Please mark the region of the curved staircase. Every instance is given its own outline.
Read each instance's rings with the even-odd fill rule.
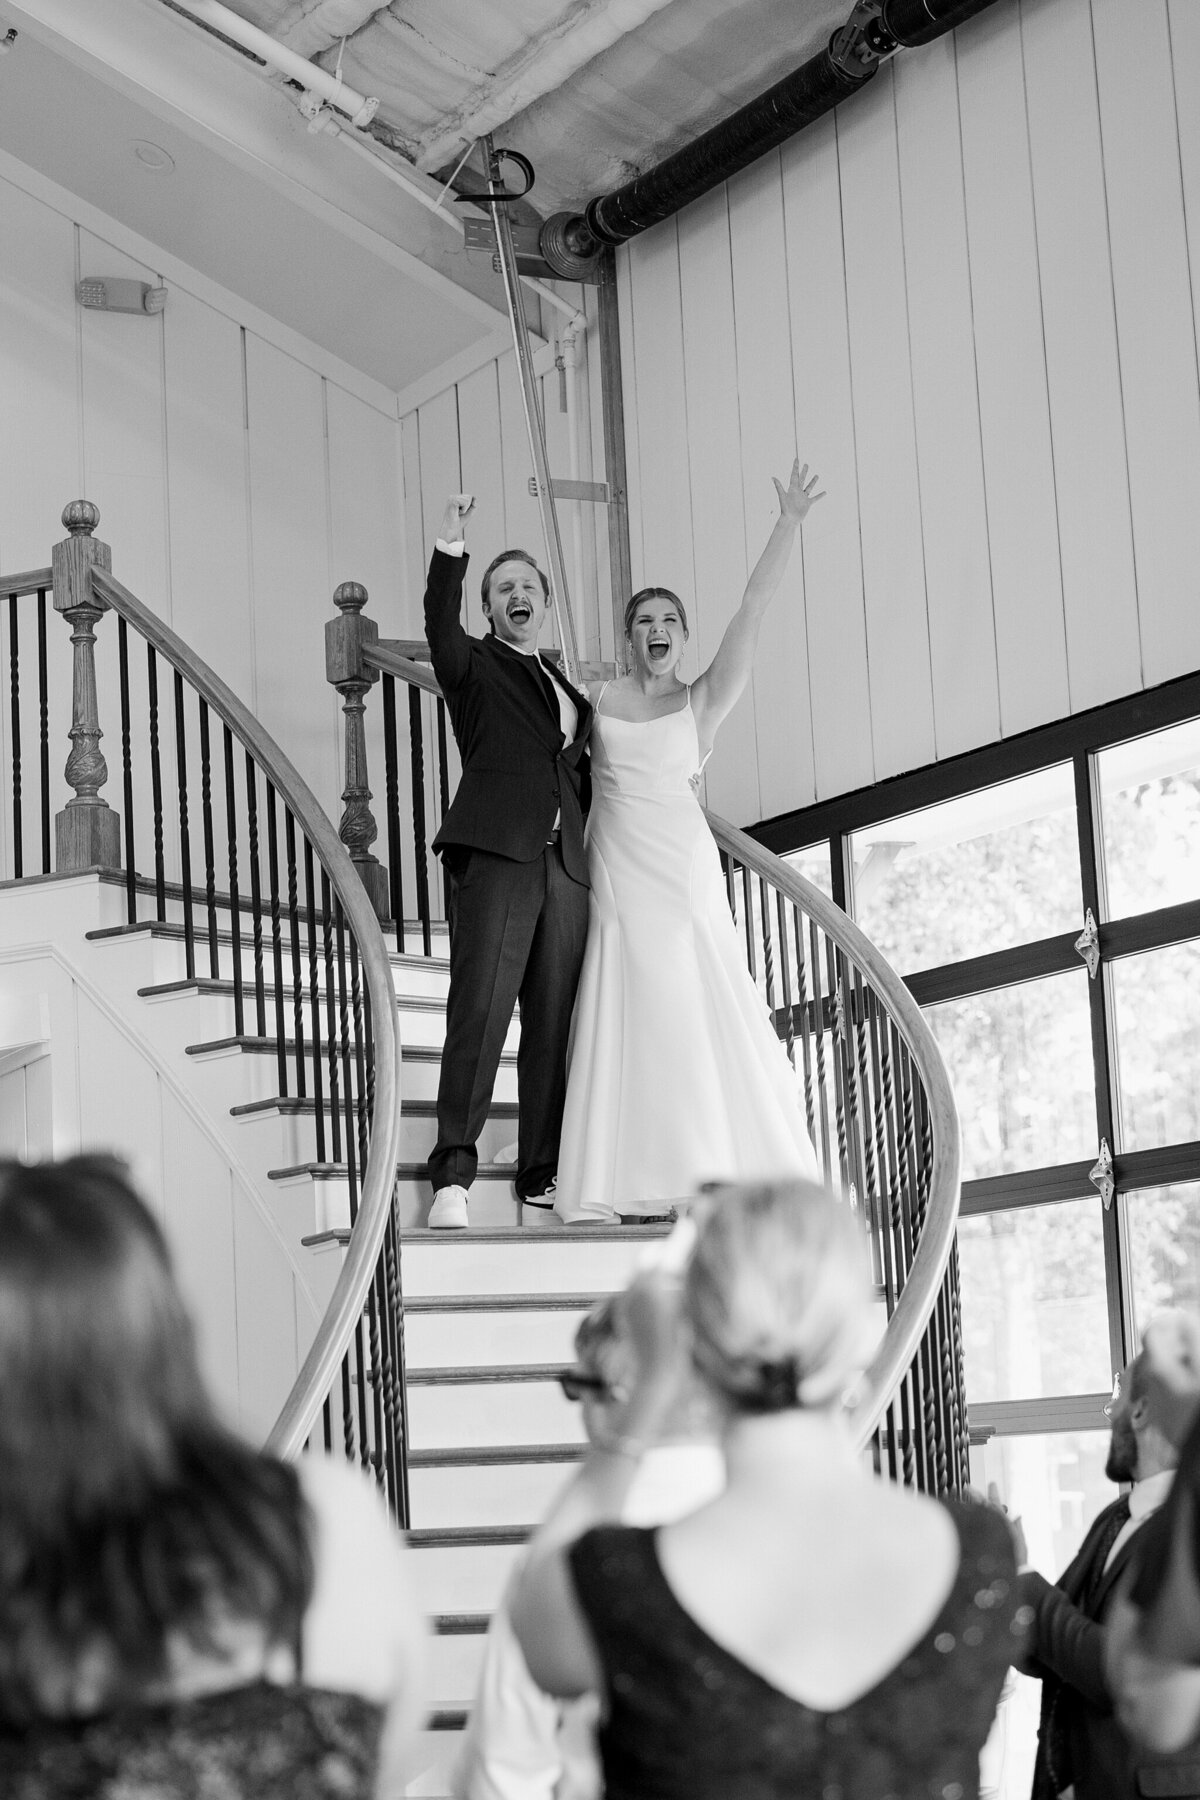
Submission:
[[[148,1046],[240,1169],[322,1315],[316,1330],[295,1333],[295,1379],[268,1441],[288,1456],[320,1444],[371,1467],[411,1537],[418,1590],[434,1622],[430,1725],[415,1794],[443,1794],[492,1608],[531,1526],[580,1453],[581,1419],[556,1386],[579,1320],[598,1295],[622,1287],[653,1228],[523,1228],[501,1149],[515,1137],[515,1059],[502,1063],[466,1233],[423,1229],[448,969],[431,838],[453,782],[453,749],[435,679],[410,645],[380,644],[361,587],[344,583],[327,634],[327,670],[345,705],[347,786],[339,836],[283,754],[215,675],[111,575],[94,508],[75,502],[52,568],[0,581],[12,729],[5,874],[21,889],[87,868],[120,914],[94,926],[89,953],[130,967],[127,1034]],[[797,1069],[797,1087],[824,1170],[857,1210],[871,1252],[882,1335],[855,1414],[864,1447],[884,1474],[936,1492],[965,1483],[967,1444],[954,1236],[958,1197],[958,1129],[948,1080],[929,1032],[903,984],[838,908],[741,832],[712,819],[749,965]],[[380,680],[385,824],[386,863],[377,861],[367,766],[366,693]],[[100,708],[119,714],[119,807],[104,806]],[[48,603],[72,625],[71,692],[48,649]],[[50,759],[70,735],[66,802],[51,833]],[[140,641],[147,674],[130,678]]]

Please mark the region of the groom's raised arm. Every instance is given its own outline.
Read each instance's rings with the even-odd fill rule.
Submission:
[[[473,495],[460,494],[449,497],[438,532],[438,545],[461,547],[456,554],[436,546],[431,556],[424,599],[425,630],[434,671],[444,692],[463,684],[470,666],[469,639],[461,620],[461,601],[463,580],[469,559],[465,549],[465,527],[474,505]]]

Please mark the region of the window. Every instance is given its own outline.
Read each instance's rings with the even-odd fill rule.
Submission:
[[[1114,1373],[1132,1357],[1147,1319],[1168,1304],[1200,1305],[1200,674],[1011,741],[760,826],[753,834],[804,871],[827,870],[833,894],[893,962],[924,1011],[955,1084],[963,1133],[964,1191],[958,1238],[964,1360],[975,1484],[1020,1517],[1033,1564],[1053,1578],[1073,1556],[1093,1516],[1115,1493],[1104,1472],[1109,1438],[1103,1411]],[[1016,1681],[989,1749],[987,1782],[1005,1800],[1027,1800],[1037,1720],[1038,1684]]]

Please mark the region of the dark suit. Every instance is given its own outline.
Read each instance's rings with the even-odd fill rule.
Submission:
[[[1104,1623],[1116,1592],[1135,1552],[1141,1527],[1126,1538],[1103,1570],[1097,1568],[1118,1502],[1104,1509],[1094,1522],[1077,1555],[1054,1586],[1033,1570],[1020,1576],[1020,1599],[1033,1609],[1034,1618],[1021,1671],[1043,1680],[1041,1721],[1032,1800],[1050,1800],[1067,1785],[1074,1785],[1076,1800],[1153,1800],[1157,1797],[1200,1796],[1200,1747],[1164,1757],[1136,1748],[1113,1718],[1112,1701],[1103,1665]]]
[[[434,1190],[451,1183],[469,1188],[477,1169],[476,1144],[489,1108],[505,1034],[516,1002],[520,1001],[518,1195],[538,1194],[556,1171],[566,1080],[566,1052],[587,927],[587,867],[582,828],[591,791],[586,743],[593,713],[587,700],[537,660],[493,636],[474,638],[463,629],[459,612],[467,560],[434,550],[425,595],[426,634],[462,761],[462,779],[434,844],[443,857],[449,895],[451,976],[438,1102],[438,1142],[428,1164]],[[569,695],[579,715],[574,740],[565,745],[555,684]]]

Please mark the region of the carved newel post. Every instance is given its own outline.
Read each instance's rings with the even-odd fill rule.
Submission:
[[[97,792],[109,777],[106,762],[98,746],[103,733],[99,725],[94,653],[94,625],[108,608],[93,592],[89,573],[94,568],[111,571],[111,547],[92,536],[100,517],[97,506],[80,499],[66,506],[61,521],[71,535],[52,549],[53,605],[72,625],[73,669],[71,749],[64,775],[74,794],[56,818],[56,869],[121,868],[120,817]]]
[[[346,582],[339,585],[332,596],[341,616],[326,623],[326,677],[342,696],[345,719],[346,784],[342,796],[345,806],[338,832],[360,876],[378,918],[386,921],[390,915],[388,871],[369,850],[379,832],[370,805],[372,795],[368,783],[364,718],[366,690],[379,679],[379,670],[364,663],[363,648],[378,641],[378,625],[362,615],[369,595],[360,583]]]

